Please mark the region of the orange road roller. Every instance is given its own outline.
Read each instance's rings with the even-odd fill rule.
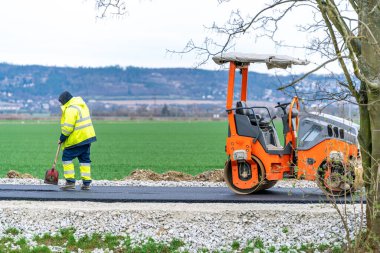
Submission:
[[[247,106],[247,96],[248,68],[251,63],[265,63],[269,69],[274,68],[286,68],[295,65],[305,65],[309,62],[288,56],[278,55],[245,54],[239,53],[227,53],[220,56],[212,57],[217,64],[229,63],[229,76],[227,92],[226,109],[228,117],[228,135],[225,148],[228,158],[225,164],[224,175],[228,187],[234,192],[240,194],[250,194],[273,187],[277,181],[287,178],[301,179],[315,181],[322,190],[329,195],[340,196],[351,193],[354,189],[354,182],[355,178],[354,165],[359,155],[357,138],[358,130],[358,125],[344,119],[330,115],[314,113],[300,115],[300,106],[297,96],[288,103],[279,103],[273,108],[262,106]],[[235,80],[235,72],[240,69],[241,79],[240,96],[234,94]],[[281,114],[282,124],[277,124],[278,128],[282,125],[282,134],[277,130],[274,123],[276,116],[272,116],[275,107]],[[278,134],[283,135],[283,146],[280,141]]]

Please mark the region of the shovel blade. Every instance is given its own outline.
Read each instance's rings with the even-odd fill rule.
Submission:
[[[58,185],[59,174],[58,171],[54,168],[50,168],[52,169],[47,170],[45,174],[45,178],[44,183],[47,184]]]

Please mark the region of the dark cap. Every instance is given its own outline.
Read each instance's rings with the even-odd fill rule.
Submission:
[[[64,92],[60,94],[59,99],[58,99],[61,104],[63,105],[67,103],[73,96],[67,91],[64,91]]]

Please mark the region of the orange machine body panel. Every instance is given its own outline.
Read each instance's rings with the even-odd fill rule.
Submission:
[[[269,180],[281,180],[283,177],[283,173],[288,173],[291,169],[290,167],[291,155],[278,155],[268,154],[258,141],[254,142],[251,137],[238,136],[236,129],[236,125],[234,116],[235,112],[232,110],[234,94],[235,74],[237,67],[234,62],[230,62],[229,77],[228,83],[226,107],[228,115],[228,120],[230,132],[230,137],[227,138],[226,145],[226,154],[230,157],[232,168],[233,184],[242,189],[248,189],[255,185],[259,182],[258,168],[257,163],[253,160],[251,156],[255,156],[264,165],[265,173],[265,178]],[[233,154],[234,150],[245,150],[247,153],[247,157],[246,161],[251,165],[252,173],[252,178],[246,181],[240,180],[238,174],[238,165],[237,161],[234,161]],[[247,97],[248,66],[239,66],[242,74],[241,93],[240,99],[245,102]],[[286,138],[292,139],[290,132]],[[298,102],[298,100],[294,102],[293,103]]]
[[[264,166],[265,171],[266,179],[271,180],[279,180],[283,179],[283,173],[289,173],[291,170],[289,160],[290,162],[290,155],[274,155],[268,154],[262,146],[258,141],[252,143],[252,138],[248,137],[239,136],[235,135],[237,136],[227,138],[226,152],[229,156],[232,163],[233,181],[235,185],[242,189],[248,189],[255,185],[259,182],[258,175],[258,170],[257,163],[253,160],[251,156],[254,156],[261,161]],[[252,179],[248,181],[243,181],[239,179],[238,174],[237,165],[237,161],[234,161],[233,154],[235,150],[245,150],[247,153],[247,162],[250,163],[252,171]]]
[[[265,169],[266,174],[266,178],[269,180],[279,180],[283,179],[283,173],[287,173],[290,172],[290,155],[281,155],[283,156],[278,155],[268,154],[259,142],[258,141],[252,145],[252,149],[251,151],[252,155],[256,156],[263,164]]]
[[[259,183],[260,173],[265,173],[265,179],[270,181],[283,179],[285,174],[289,174],[299,179],[316,180],[318,169],[324,161],[329,159],[331,151],[342,152],[344,162],[348,162],[349,158],[353,157],[357,157],[358,151],[356,144],[350,144],[349,142],[333,138],[323,140],[319,143],[307,150],[297,150],[297,132],[300,124],[298,113],[300,109],[298,100],[295,96],[290,104],[287,123],[288,132],[284,136],[285,142],[284,147],[290,144],[291,148],[291,152],[279,154],[272,152],[268,152],[257,139],[250,137],[238,135],[235,119],[236,108],[233,108],[234,97],[235,75],[236,70],[239,69],[242,75],[240,101],[246,102],[247,97],[248,65],[236,63],[231,60],[230,64],[226,103],[226,108],[229,126],[229,136],[226,140],[226,152],[231,161],[232,177],[232,184],[241,189],[250,189]],[[234,151],[245,151],[246,157],[240,161],[240,166],[243,160],[250,165],[252,175],[249,179],[241,180],[239,176],[239,162],[234,157]],[[293,115],[293,108],[296,109],[294,113],[298,115]],[[264,170],[260,172],[260,167]],[[297,164],[292,164],[296,161]]]
[[[317,172],[319,167],[324,161],[329,159],[330,153],[335,151],[342,153],[343,162],[346,163],[348,162],[350,158],[356,158],[358,154],[358,148],[355,144],[351,144],[347,142],[341,140],[335,139],[326,139],[318,144],[307,150],[298,150],[298,172],[297,177],[298,179],[315,180],[317,176]]]
[[[255,161],[253,161],[250,153],[251,151],[251,147],[252,139],[248,137],[235,136],[227,138],[226,152],[230,156],[232,168],[232,175],[234,180],[233,184],[242,189],[249,189],[258,184],[259,180],[258,167]],[[233,155],[234,151],[238,151],[243,149],[247,154],[246,161],[250,164],[252,176],[251,179],[244,181],[239,179],[238,170],[238,162],[235,160]]]

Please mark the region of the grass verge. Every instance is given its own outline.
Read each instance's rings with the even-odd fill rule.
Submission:
[[[126,252],[135,253],[160,253],[183,252],[194,252],[190,245],[186,245],[182,240],[177,239],[173,239],[169,242],[157,241],[151,238],[140,240],[135,240],[128,236],[113,235],[108,233],[104,234],[95,233],[77,238],[75,235],[75,229],[71,228],[61,229],[58,233],[52,234],[48,233],[36,236],[32,240],[27,240],[17,229],[7,229],[7,231],[17,231],[16,235],[8,233],[0,239],[0,253],[27,253],[74,252],[92,252],[95,250],[102,250],[106,252],[122,253]],[[260,239],[255,239],[244,242],[235,241],[223,248],[218,250],[211,250],[207,248],[198,249],[198,252],[207,253],[226,253],[239,252],[244,253],[255,252],[303,252],[307,253],[318,252],[341,253],[345,252],[339,245],[317,244],[287,245],[276,246],[272,245],[267,245]]]

